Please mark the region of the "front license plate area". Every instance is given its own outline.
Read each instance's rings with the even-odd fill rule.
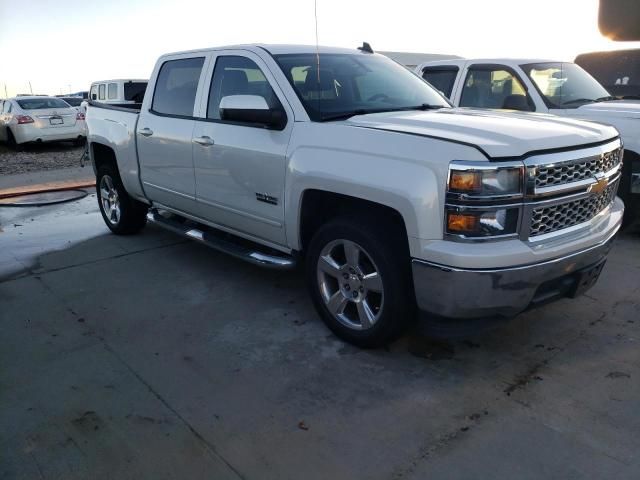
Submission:
[[[63,120],[62,117],[52,117],[49,119],[51,125],[59,125],[63,124]]]
[[[603,259],[598,264],[579,271],[575,273],[575,282],[573,287],[569,294],[570,297],[576,297],[582,294],[591,288],[597,281],[601,273],[607,259]]]

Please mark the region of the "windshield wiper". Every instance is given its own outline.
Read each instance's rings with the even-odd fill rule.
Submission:
[[[325,115],[320,118],[321,121],[330,121],[347,119],[353,116],[380,113],[385,113],[397,111],[424,110],[428,110],[446,108],[444,105],[432,105],[427,103],[419,105],[406,107],[402,107],[379,109],[361,109],[333,114]]]
[[[614,101],[619,100],[619,98],[614,96],[609,95],[609,96],[600,97],[594,101],[599,102]]]
[[[356,110],[347,112],[343,112],[334,114],[323,115],[320,117],[320,121],[330,121],[347,119],[353,116],[359,115],[363,115],[369,113],[379,113],[376,111],[367,110],[363,109],[359,109],[361,110]]]
[[[575,99],[567,101],[562,103],[562,105],[567,105],[577,103],[591,103],[599,101],[596,99],[578,98],[580,99]]]
[[[424,103],[419,105],[406,107],[401,107],[393,110],[403,111],[418,110],[432,110],[444,108],[449,108],[445,105],[435,105]]]

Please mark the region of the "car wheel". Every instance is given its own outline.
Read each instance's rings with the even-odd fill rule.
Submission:
[[[395,339],[414,317],[415,305],[408,248],[402,236],[390,234],[389,226],[373,220],[366,221],[359,218],[348,217],[335,220],[321,227],[312,238],[306,255],[306,274],[308,287],[315,306],[326,325],[338,336],[346,341],[365,348],[380,347]]]
[[[109,165],[103,165],[98,169],[97,180],[97,196],[100,210],[103,218],[106,224],[112,232],[121,235],[128,235],[137,233],[145,226],[148,207],[144,204],[130,197],[124,188],[121,181],[119,174],[115,168]]]
[[[7,129],[7,145],[12,149],[15,151],[23,151],[24,149],[23,145],[17,143],[15,138],[10,128],[8,126]]]

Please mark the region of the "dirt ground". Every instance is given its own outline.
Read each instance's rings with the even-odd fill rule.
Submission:
[[[6,145],[0,143],[0,175],[22,174],[41,171],[62,169],[66,168],[79,167],[84,146],[75,146],[70,142],[62,142],[49,144],[25,146],[23,151],[16,151],[7,147]]]

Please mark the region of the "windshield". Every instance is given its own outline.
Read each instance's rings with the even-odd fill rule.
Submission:
[[[610,97],[609,92],[577,64],[554,62],[523,65],[521,67],[533,82],[549,108],[574,108],[584,104],[604,100]]]
[[[49,109],[57,108],[59,109],[66,108],[70,108],[69,104],[62,100],[58,98],[53,98],[41,97],[43,98],[26,99],[20,100],[16,100],[22,109],[26,110]]]
[[[319,54],[319,60],[317,54],[285,54],[274,56],[278,63],[299,97],[311,119],[317,121],[336,119],[342,115],[346,117],[350,115],[386,111],[449,107],[447,101],[427,83],[403,67],[386,57],[367,54]]]
[[[75,107],[80,106],[83,100],[81,97],[65,97],[63,100],[73,107]]]
[[[142,103],[142,102],[147,85],[147,82],[128,82],[124,84],[124,96],[126,101],[133,101],[137,103]]]

